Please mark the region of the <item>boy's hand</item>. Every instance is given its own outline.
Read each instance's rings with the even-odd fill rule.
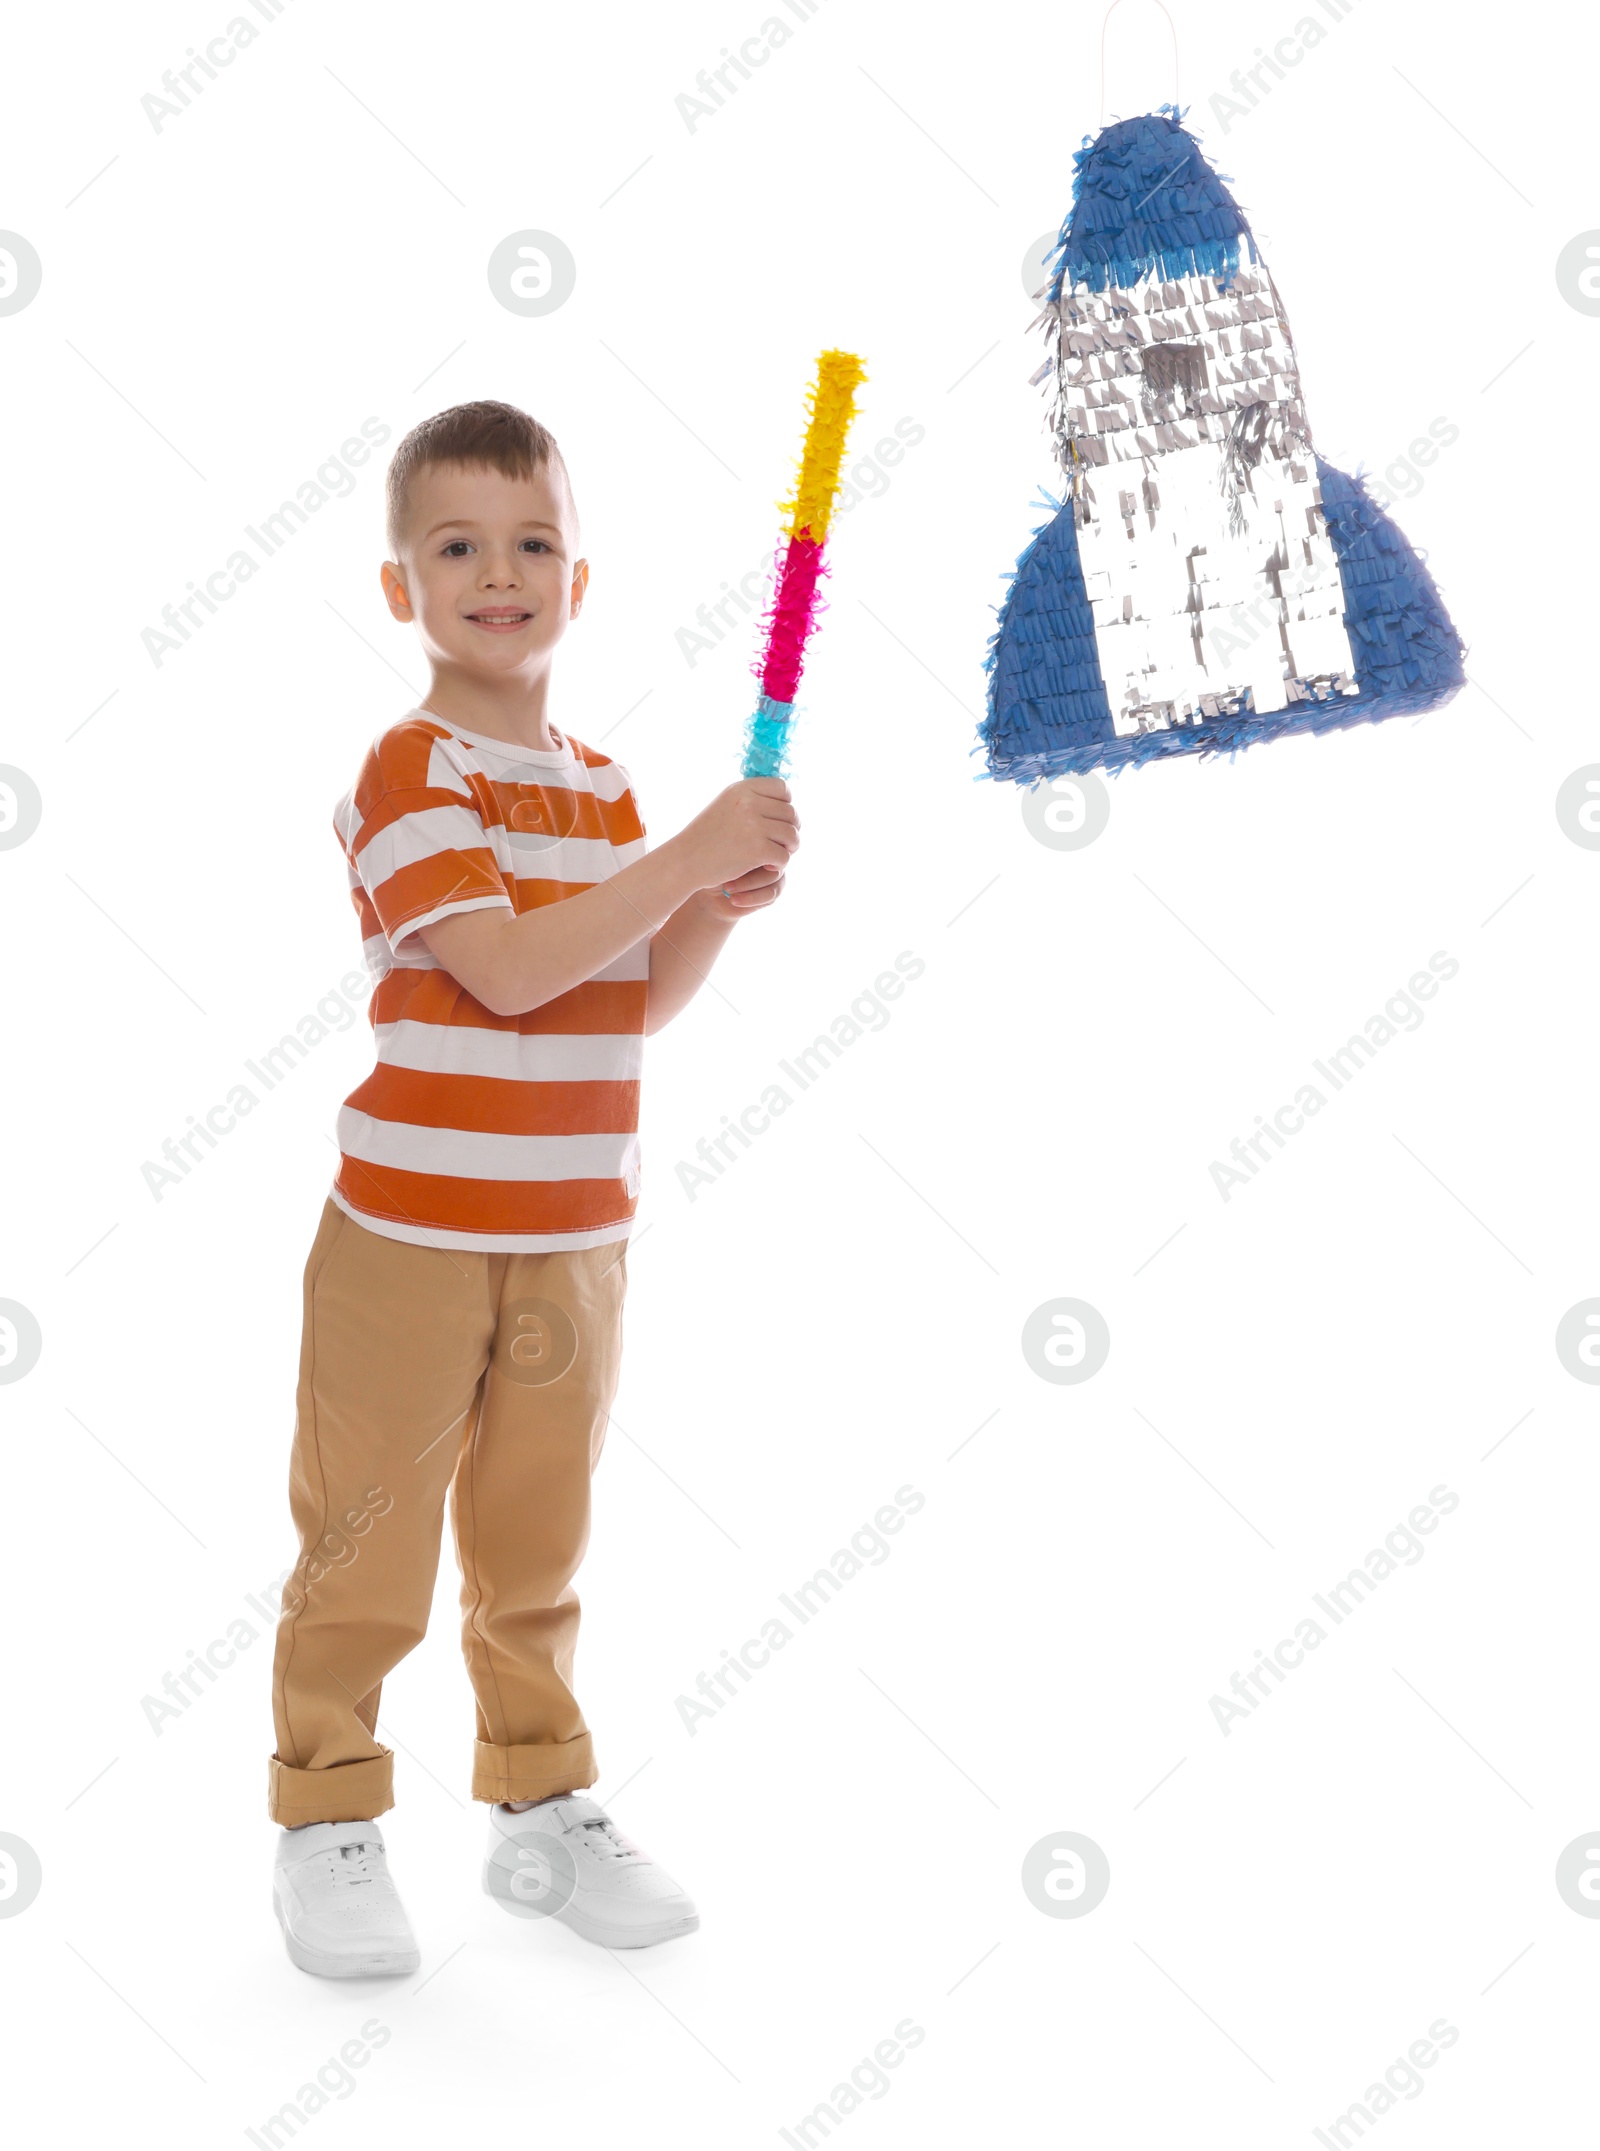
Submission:
[[[749,778],[727,788],[669,843],[680,850],[699,889],[720,894],[747,880],[757,870],[769,870],[763,887],[779,881],[799,841],[799,824],[786,783],[776,778]],[[738,916],[752,906],[743,902],[729,915]]]
[[[702,889],[698,900],[709,916],[728,923],[733,923],[755,911],[771,905],[783,891],[785,874],[775,867],[757,867],[721,889]]]

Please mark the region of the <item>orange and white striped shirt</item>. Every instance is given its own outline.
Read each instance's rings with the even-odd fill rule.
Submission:
[[[371,1231],[415,1244],[518,1253],[577,1249],[627,1237],[639,1187],[638,1102],[650,953],[648,935],[586,982],[525,1014],[499,1017],[482,1006],[432,957],[418,930],[450,914],[490,908],[515,916],[582,892],[646,854],[645,833],[625,769],[599,752],[559,735],[553,752],[462,731],[419,708],[384,732],[369,749],[356,783],[334,813],[370,974],[377,1066],[340,1109],[334,1202]]]

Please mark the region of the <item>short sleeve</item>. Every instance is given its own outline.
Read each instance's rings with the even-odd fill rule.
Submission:
[[[397,787],[359,785],[345,807],[341,833],[352,868],[384,934],[397,955],[404,940],[446,916],[484,908],[515,912],[483,821],[469,792],[425,784]]]
[[[633,829],[622,831],[624,843],[630,841],[641,847],[629,856],[641,856],[648,847],[648,834],[642,811],[630,772],[618,763],[616,767],[621,783],[623,800],[627,811],[632,817]]]
[[[597,804],[601,832],[611,846],[617,867],[629,865],[646,855],[649,848],[646,827],[630,773],[624,765],[584,746],[577,750],[587,767],[588,779]]]

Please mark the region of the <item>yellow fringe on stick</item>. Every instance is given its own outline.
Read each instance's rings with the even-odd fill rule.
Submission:
[[[794,537],[804,530],[819,547],[825,539],[840,479],[840,468],[848,430],[855,412],[855,390],[867,377],[859,356],[839,350],[825,350],[818,357],[816,378],[807,395],[808,423],[794,493],[779,505],[785,516],[784,534]]]

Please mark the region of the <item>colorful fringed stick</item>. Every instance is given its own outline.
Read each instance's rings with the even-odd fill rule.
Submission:
[[[852,353],[829,349],[819,355],[815,380],[808,395],[808,424],[793,496],[781,504],[786,517],[773,598],[763,623],[765,634],[761,657],[755,668],[762,690],[748,727],[742,771],[743,776],[783,776],[806,643],[814,627],[819,602],[818,585],[847,433],[855,411],[855,389],[866,377],[860,359]]]

